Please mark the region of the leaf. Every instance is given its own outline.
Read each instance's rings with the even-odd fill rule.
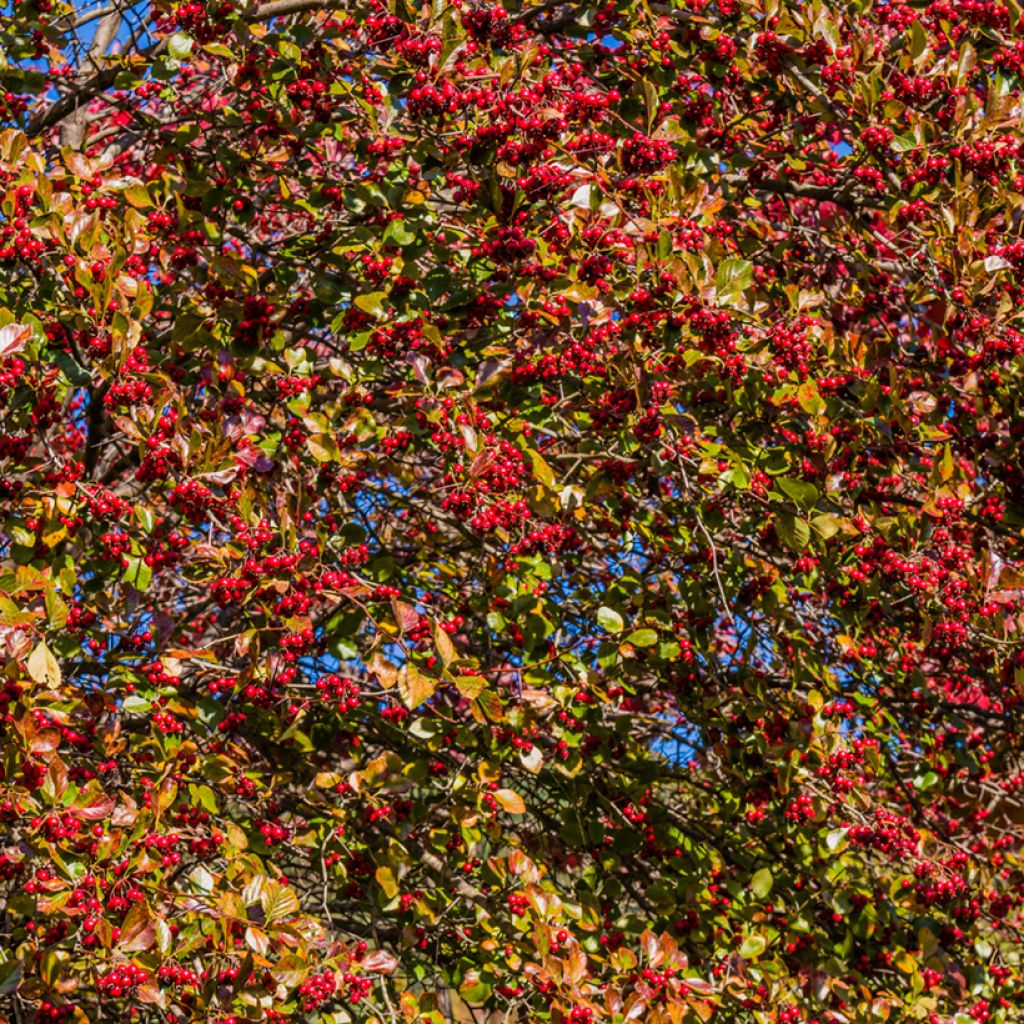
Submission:
[[[842,520],[830,513],[825,513],[814,517],[811,521],[811,526],[822,540],[828,540],[838,532],[842,525]]]
[[[154,205],[151,197],[147,189],[141,183],[135,183],[126,188],[123,194],[127,202],[132,206],[138,208],[146,208]]]
[[[491,986],[480,978],[480,972],[474,968],[466,971],[459,986],[459,995],[470,1004],[476,1004],[484,1002],[491,994]],[[471,1019],[477,1019],[474,1014]]]
[[[534,474],[539,481],[549,488],[553,488],[556,481],[555,475],[550,466],[536,450],[531,448],[528,452]]]
[[[703,995],[710,995],[714,993],[714,987],[710,982],[699,978],[685,977],[680,979],[681,983],[691,990],[699,993]]]
[[[542,770],[544,761],[543,755],[539,747],[533,745],[528,753],[521,748],[519,752],[520,760],[526,769],[532,773],[537,774]]]
[[[376,677],[379,684],[383,689],[392,689],[398,681],[399,669],[382,656],[379,651],[374,653],[367,667],[372,674]]]
[[[216,878],[210,870],[203,865],[200,864],[190,873],[189,878],[195,884],[197,892],[203,895],[208,895],[212,893],[216,884]]]
[[[955,471],[955,464],[950,446],[948,443],[944,445],[943,456],[940,466],[940,477],[943,482],[947,482],[952,479]]]
[[[800,385],[796,392],[797,402],[803,411],[811,415],[818,415],[824,410],[825,405],[818,388],[814,381],[809,380]]]
[[[32,330],[30,326],[18,323],[10,323],[0,328],[0,359],[16,354],[24,349],[32,334]]]
[[[416,242],[418,237],[416,233],[409,228],[404,219],[393,219],[388,225],[384,233],[382,241],[386,244],[392,244],[400,246],[407,246]]]
[[[766,867],[758,870],[751,879],[750,886],[752,893],[759,899],[764,899],[771,893],[774,881],[772,873],[770,869]]]
[[[167,52],[172,59],[179,61],[183,61],[187,60],[191,53],[193,48],[193,40],[188,34],[179,31],[173,34],[168,41],[167,48]]]
[[[359,962],[363,970],[375,973],[392,974],[398,965],[398,959],[394,954],[382,949],[378,949],[364,956]]]
[[[511,790],[507,789],[498,789],[493,795],[496,800],[505,811],[512,814],[524,814],[526,809],[523,799],[518,794]]]
[[[918,60],[927,50],[928,38],[920,19],[915,19],[910,27],[910,53],[912,59],[916,64]]]
[[[443,68],[448,60],[458,47],[462,40],[461,22],[450,12],[446,12],[442,20],[441,47],[438,59],[438,67]]]
[[[0,963],[0,995],[6,995],[17,990],[23,978],[23,965],[19,959],[12,959]]]
[[[171,948],[173,943],[173,937],[169,927],[163,919],[157,918],[155,924],[156,946],[160,953],[166,955]]]
[[[643,84],[647,121],[647,131],[650,132],[654,125],[658,114],[660,103],[658,89],[649,77],[644,77]]]
[[[744,291],[753,284],[753,264],[749,261],[735,256],[722,262],[716,271],[715,284],[719,303],[728,305],[735,304]]]
[[[455,648],[447,632],[440,625],[435,623],[433,629],[435,645],[439,655],[441,656],[442,662],[446,667],[456,660],[458,656]]]
[[[455,685],[460,694],[467,699],[476,699],[480,696],[486,685],[486,681],[483,677],[470,675],[471,676],[460,676],[456,677]]]
[[[121,926],[121,930],[117,944],[118,948],[127,951],[143,951],[149,949],[155,944],[156,936],[155,920],[145,902],[139,902],[134,904],[128,912]]]
[[[109,816],[115,808],[115,801],[108,795],[100,793],[92,796],[87,803],[77,809],[77,815],[85,821],[99,821]]]
[[[375,872],[375,878],[389,901],[399,894],[399,886],[397,881],[391,868],[385,865],[380,865]]]
[[[624,631],[624,621],[621,615],[612,609],[602,606],[597,613],[597,620],[599,625],[610,633],[618,633]]]
[[[269,938],[265,931],[255,926],[247,926],[245,933],[245,937],[246,945],[255,953],[261,957],[265,957],[269,951],[270,943]]]
[[[261,893],[260,903],[264,912],[266,925],[275,921],[293,917],[299,912],[300,906],[294,890],[288,885],[275,880],[268,880]]]
[[[306,438],[306,444],[310,453],[317,462],[322,464],[339,461],[341,454],[333,438],[325,434],[311,435]]]
[[[235,60],[235,54],[229,47],[222,43],[218,42],[203,44],[204,51],[213,55],[222,57],[231,60]]]
[[[847,830],[844,828],[837,828],[830,831],[827,835],[825,840],[827,849],[831,852],[836,852],[841,846],[845,845],[847,838]]]
[[[143,593],[147,590],[153,578],[152,568],[141,558],[128,555],[127,560],[128,564],[123,574],[123,579],[137,590]]]
[[[647,628],[644,628],[633,631],[627,638],[629,643],[636,647],[646,648],[656,645],[658,641],[658,635],[655,630]]]
[[[798,553],[805,550],[810,540],[811,532],[810,527],[806,521],[787,513],[780,513],[775,518],[775,525],[780,540],[787,546]]]
[[[387,299],[387,293],[383,292],[374,292],[357,296],[353,300],[354,305],[361,310],[370,314],[379,319],[383,317],[384,313],[383,304],[385,299]]]
[[[986,258],[983,263],[984,271],[991,273],[1000,270],[1007,269],[1011,269],[1013,265],[1008,260],[1001,256],[993,255]]]
[[[746,937],[739,949],[739,955],[745,959],[755,959],[763,954],[767,947],[767,940],[763,935],[758,934]]]
[[[808,511],[814,508],[819,498],[819,493],[816,487],[811,483],[784,476],[776,479],[775,484],[780,490],[804,511]]]
[[[56,658],[44,642],[40,642],[30,654],[26,665],[29,676],[36,682],[44,684],[50,689],[57,689],[60,685],[62,677],[60,666]]]
[[[437,685],[437,681],[425,675],[412,662],[406,661],[400,670],[398,676],[398,688],[403,701],[410,709],[418,708],[428,700],[435,692]]]
[[[150,979],[135,989],[134,998],[139,1002],[145,1004],[153,1005],[163,1008],[166,1003],[166,996],[163,990],[160,989],[155,980]]]
[[[965,83],[977,65],[977,55],[973,45],[966,39],[958,43],[959,60],[957,66],[957,84],[961,85]]]
[[[591,194],[594,187],[589,184],[585,184],[578,187],[574,192],[570,200],[571,205],[580,209],[589,210],[591,205]]]

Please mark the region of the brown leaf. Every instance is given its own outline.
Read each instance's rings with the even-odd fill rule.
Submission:
[[[155,920],[151,915],[148,907],[145,902],[140,902],[133,905],[124,919],[117,945],[119,949],[126,951],[143,951],[152,947],[155,943],[156,935]]]
[[[115,806],[114,800],[106,794],[101,794],[93,797],[89,803],[77,810],[78,815],[85,820],[92,821],[102,820],[111,814]]]
[[[364,970],[384,974],[390,974],[395,970],[398,964],[397,958],[391,953],[382,949],[378,949],[364,957],[360,962]]]
[[[16,354],[24,349],[32,333],[30,326],[17,323],[12,323],[0,328],[0,359]]]

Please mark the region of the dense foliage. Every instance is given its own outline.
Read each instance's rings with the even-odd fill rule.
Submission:
[[[651,1024],[911,1021],[991,1024],[1024,1020],[1022,885],[1024,629],[1024,279],[1024,22],[1017,1],[728,0],[417,4],[412,0],[12,1],[0,25],[0,1014],[11,1024],[107,1021]]]

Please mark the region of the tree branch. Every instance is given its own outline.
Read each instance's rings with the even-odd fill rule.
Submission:
[[[73,90],[31,118],[26,129],[26,135],[31,138],[62,122],[70,115],[85,107],[94,99],[114,84],[123,67],[116,66],[102,69],[77,84]],[[250,25],[294,14],[315,10],[340,10],[343,5],[333,0],[272,0],[242,15],[242,19]],[[137,55],[147,63],[165,54],[168,47],[168,38],[163,38]]]

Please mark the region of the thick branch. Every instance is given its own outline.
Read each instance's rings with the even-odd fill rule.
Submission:
[[[857,197],[836,187],[822,186],[773,178],[753,180],[745,174],[730,174],[724,176],[722,180],[731,187],[756,191],[768,192],[773,194],[812,199],[821,202],[831,202],[848,210],[855,211],[870,207],[870,204],[858,201]]]

